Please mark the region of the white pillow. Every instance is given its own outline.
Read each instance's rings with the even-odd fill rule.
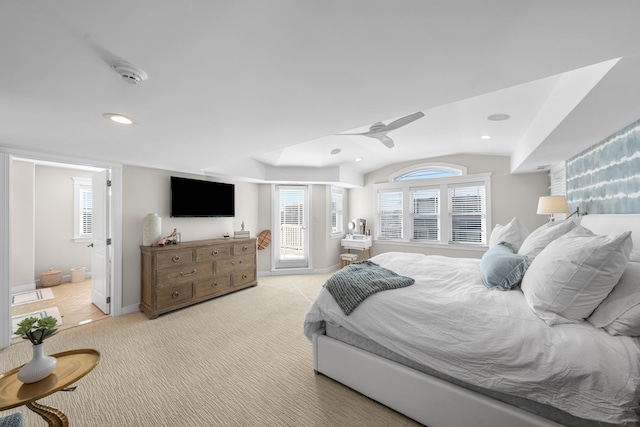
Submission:
[[[626,232],[614,237],[596,235],[582,226],[577,227],[550,243],[532,262],[523,279],[521,287],[530,308],[549,325],[560,323],[577,323],[588,317],[607,296],[619,280],[626,266],[632,246],[631,232]]]
[[[571,220],[562,220],[564,221],[553,222],[549,222],[541,226],[528,235],[518,251],[518,255],[526,255],[531,262],[549,243],[565,234],[575,227],[577,225]]]
[[[515,216],[508,224],[504,225],[496,224],[490,235],[489,244],[490,248],[495,246],[500,242],[504,241],[510,244],[516,254],[529,233],[529,231],[526,226],[519,221]]]
[[[598,328],[603,328],[612,335],[640,336],[640,262],[629,262],[620,279],[612,291],[596,309],[588,319],[588,321]]]

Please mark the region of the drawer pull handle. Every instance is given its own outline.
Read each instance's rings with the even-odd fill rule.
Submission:
[[[212,255],[217,256],[219,252],[217,251],[219,250],[214,250],[212,253]]]
[[[180,257],[176,255],[171,258],[172,260],[172,261],[176,262],[180,260]]]
[[[243,261],[241,260],[239,260],[239,264],[242,264]]]
[[[248,250],[248,248],[245,244],[242,248],[243,252],[244,251]]]
[[[235,266],[235,261],[233,261],[231,262],[232,266]]]
[[[243,274],[242,277],[244,279],[248,278],[247,277],[247,274]]]
[[[218,283],[216,282],[214,282],[210,285],[213,287],[217,287]]]
[[[193,272],[188,273],[180,272],[180,275],[183,277],[189,276],[195,274],[197,270],[195,268],[191,271]]]
[[[176,298],[180,296],[180,292],[176,291],[172,293],[172,298]]]

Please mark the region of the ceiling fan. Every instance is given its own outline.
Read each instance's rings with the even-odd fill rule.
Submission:
[[[349,133],[337,134],[340,135],[356,135],[365,136],[377,139],[389,148],[395,147],[392,139],[386,135],[387,133],[406,125],[424,116],[425,114],[421,112],[417,112],[396,120],[386,125],[381,122],[374,123],[368,132],[358,133]]]

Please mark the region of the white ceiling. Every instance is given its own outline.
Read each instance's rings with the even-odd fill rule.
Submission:
[[[391,163],[459,153],[510,155],[514,172],[529,172],[564,160],[640,118],[640,1],[542,0],[531,2],[507,0],[426,1],[382,0],[319,1],[305,0],[186,1],[150,0],[96,2],[83,0],[0,0],[0,147],[217,176],[258,181],[315,181],[359,184],[363,174]],[[427,116],[389,134],[396,146],[389,150],[375,139],[334,134],[365,131],[373,122],[387,122],[420,110]],[[118,57],[146,71],[149,80],[136,85],[124,82],[108,64]],[[113,112],[132,116],[138,123],[128,127],[107,122],[102,114]],[[492,113],[508,113],[512,118],[501,123],[486,120]],[[329,154],[334,147],[343,150],[337,155]],[[492,140],[478,139],[488,133]]]

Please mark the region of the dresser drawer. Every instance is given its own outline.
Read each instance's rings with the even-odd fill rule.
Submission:
[[[240,286],[246,284],[251,283],[256,281],[256,272],[255,268],[249,268],[251,269],[246,269],[236,272],[232,274],[232,286]]]
[[[193,287],[192,283],[185,283],[185,284],[159,289],[157,295],[157,305],[159,309],[166,307],[185,303],[193,299]]]
[[[197,298],[214,295],[219,293],[226,292],[231,286],[231,278],[227,273],[226,275],[215,275],[210,278],[200,280],[196,281],[195,290],[196,299]]]
[[[231,259],[216,261],[215,264],[215,271],[217,274],[230,273],[235,271],[239,269],[249,268],[250,267],[255,266],[255,257],[251,255],[236,257]]]
[[[187,265],[168,268],[157,271],[157,279],[158,287],[170,286],[177,283],[192,282],[196,280],[210,276],[213,274],[213,263],[209,262],[204,263],[194,263]]]
[[[255,241],[253,243],[249,242],[234,244],[233,247],[233,255],[236,256],[248,254],[253,254],[256,252],[256,248]]]
[[[183,250],[181,251],[170,251],[156,254],[156,263],[157,269],[161,269],[169,267],[176,266],[193,263],[194,262],[192,250]]]
[[[224,246],[214,246],[205,248],[201,248],[196,250],[196,262],[216,260],[216,259],[227,258],[230,256],[230,246],[228,245]]]

